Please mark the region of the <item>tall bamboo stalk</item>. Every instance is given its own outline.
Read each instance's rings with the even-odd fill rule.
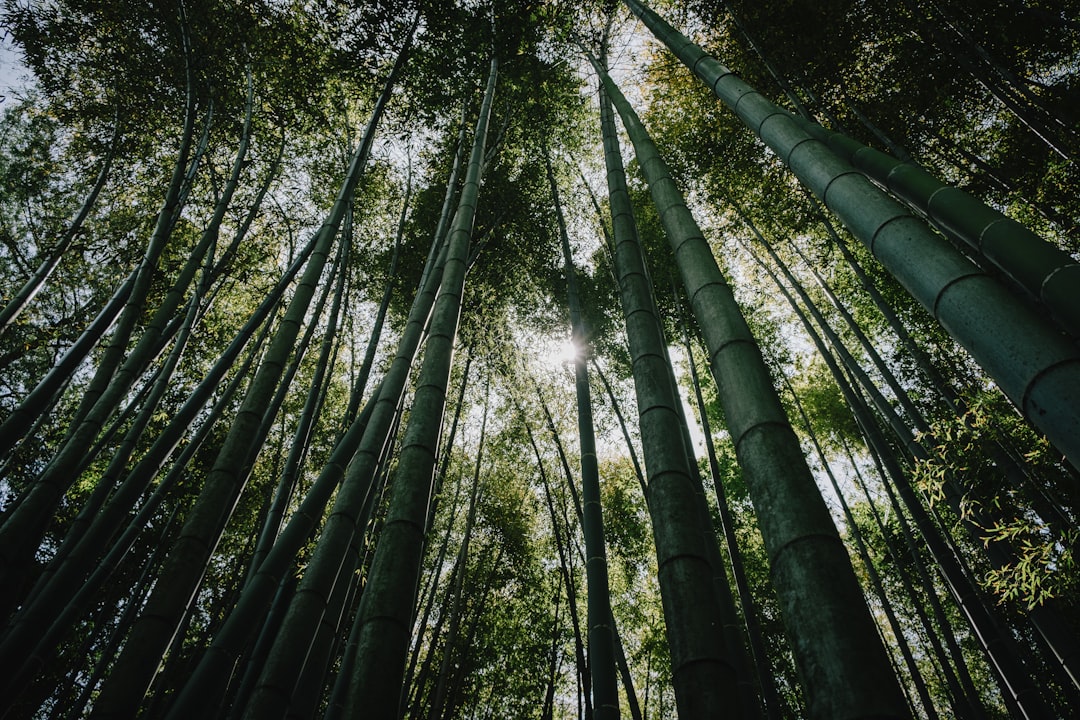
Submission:
[[[456,337],[474,217],[479,191],[481,166],[498,73],[499,59],[493,56],[476,128],[472,151],[458,210],[448,241],[449,249],[440,292],[433,311],[426,349],[390,495],[389,506],[372,563],[357,620],[361,625],[357,656],[347,706],[351,713],[363,712],[367,717],[389,720],[396,717],[416,597],[438,441],[442,423],[446,391]]]
[[[650,189],[690,301],[710,352],[710,362],[728,427],[757,515],[785,622],[813,717],[904,717],[907,713],[906,705],[844,547],[778,397],[758,347],[702,233],[686,205],[668,169],[638,117],[604,69],[594,62],[605,88],[618,109]]]
[[[665,340],[638,238],[625,178],[608,86],[605,81],[600,92],[601,125],[609,191],[617,273],[632,362],[649,493],[649,507],[656,550],[660,589],[671,656],[673,681],[681,717],[742,717],[749,709],[741,709],[739,681],[733,660],[729,655],[721,625],[723,614],[714,580],[712,558],[705,543],[715,542],[701,525],[703,497],[697,493],[696,469],[682,432],[681,404],[668,359]]]

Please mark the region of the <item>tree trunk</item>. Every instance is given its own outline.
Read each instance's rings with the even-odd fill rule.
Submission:
[[[394,243],[394,248],[382,298],[374,320],[362,363],[352,387],[348,406],[343,422],[346,427],[352,422],[359,410],[367,385],[388,309],[393,289],[393,280],[397,272],[401,246],[412,189],[412,177],[410,164],[409,176]],[[442,236],[437,232],[436,237]]]
[[[448,597],[441,610],[449,615],[449,623],[443,645],[443,652],[427,713],[427,720],[438,720],[446,707],[451,669],[458,642],[464,605],[463,598],[469,553],[476,516],[478,500],[482,487],[481,471],[489,408],[487,401],[490,397],[490,378],[488,378],[485,393],[484,413],[482,418],[468,510],[456,561],[457,572]]]
[[[69,375],[92,348],[114,319],[119,318],[90,385],[87,389],[61,449],[20,500],[17,507],[0,526],[0,583],[5,589],[4,606],[0,606],[0,611],[14,609],[14,604],[6,595],[18,589],[55,508],[83,468],[86,453],[109,416],[114,412],[122,394],[115,394],[88,424],[82,420],[112,379],[135,323],[144,306],[155,267],[167,241],[172,223],[180,208],[180,197],[194,126],[194,97],[191,89],[184,133],[167,196],[158,216],[158,224],[148,243],[144,256],[128,282],[124,283],[89,329],[59,363]],[[66,379],[63,373],[50,372],[0,426],[0,454],[6,453],[26,432]],[[196,260],[189,264],[193,273],[200,263]],[[75,356],[74,349],[79,348],[82,357]],[[73,443],[76,433],[80,439]]]
[[[240,599],[261,606],[320,518],[334,488],[344,475],[333,506],[271,655],[272,673],[280,678],[296,674],[325,610],[326,602],[353,543],[355,533],[364,531],[366,520],[362,520],[373,504],[375,476],[396,420],[410,370],[433,302],[445,259],[444,244],[415,299],[393,363],[362,414],[342,439],[297,513],[293,515],[253,580],[250,593]],[[220,635],[215,641],[223,655],[213,663],[228,663],[250,629],[249,612],[241,612],[239,604],[234,611],[229,636]],[[261,680],[253,702],[268,703],[276,711],[285,712],[289,688],[272,688]],[[221,673],[211,665],[205,669],[205,681],[219,682]],[[203,695],[193,691],[193,702]]]
[[[110,541],[124,526],[127,515],[178,445],[254,333],[277,305],[307,254],[303,254],[263,302],[148,450],[120,484],[108,503],[98,512],[78,543],[64,549],[42,574],[31,594],[32,598],[12,621],[11,629],[0,647],[0,659],[10,667],[24,666],[23,672],[34,672],[42,657],[50,656],[60,638],[67,633],[81,608],[105,581],[117,561],[131,546],[135,537],[179,478],[187,463],[224,410],[226,404],[247,374],[247,368],[254,359],[254,352],[237,373],[172,468],[109,552],[116,561],[104,560],[95,570],[95,563],[108,547]],[[261,337],[256,344],[256,351],[264,343]],[[24,653],[33,647],[28,658]],[[83,598],[76,604],[74,597]]]
[[[642,470],[637,451],[630,434],[618,401],[606,376],[594,358],[590,358],[591,363],[602,383],[622,433],[633,468],[644,498],[648,500],[648,493],[645,474]]]
[[[735,525],[725,492],[706,406],[702,392],[692,346],[685,321],[680,315],[685,349],[697,406],[702,426],[709,466],[717,502],[719,515],[732,574],[735,581],[758,681],[765,709],[765,717],[771,720],[779,720],[781,710],[777,687],[771,670],[755,601],[752,595],[735,532]]]
[[[578,684],[584,692],[578,699],[580,709],[584,700],[583,712],[579,710],[579,716],[591,718],[592,714],[591,687],[591,676],[583,638],[577,604],[577,592],[573,566],[573,547],[569,537],[570,533],[569,523],[565,525],[567,536],[565,540],[563,535],[559,518],[555,508],[552,489],[543,464],[543,459],[525,412],[519,405],[518,409],[536,459],[538,473],[540,477],[559,561],[560,573],[567,590],[567,604],[573,633]]]
[[[785,385],[801,417],[807,434],[840,504],[847,526],[848,532],[855,542],[857,550],[892,631],[895,642],[901,653],[910,677],[916,688],[925,716],[933,720],[939,717],[926,684],[916,663],[904,628],[900,623],[890,599],[886,594],[880,575],[874,563],[857,522],[806,413],[798,396],[785,377]]]
[[[336,280],[332,303],[319,354],[303,408],[294,431],[287,458],[278,475],[278,482],[256,542],[248,572],[249,577],[258,570],[280,532],[286,508],[296,489],[305,456],[325,398],[325,378],[331,374],[333,353],[347,276],[346,268],[351,249],[351,243],[348,238],[340,246],[338,259],[335,264]],[[306,347],[322,313],[322,307],[331,286],[327,283],[300,345]]]
[[[1002,692],[1021,709],[1027,718],[1048,718],[1052,716],[1032,682],[1028,672],[1017,657],[1012,643],[1000,629],[987,610],[949,547],[941,537],[910,486],[899,463],[879,431],[868,409],[847,382],[824,342],[783,284],[773,275],[778,287],[788,300],[832,373],[868,440],[875,448],[890,471],[900,495],[927,545],[937,561],[951,593],[968,620],[973,632],[980,642],[1002,682]]]
[[[983,719],[986,714],[972,680],[965,660],[956,641],[956,632],[944,613],[935,588],[924,565],[918,555],[911,537],[910,527],[900,513],[900,507],[895,505],[894,510],[898,514],[897,521],[916,567],[922,594],[913,584],[907,574],[901,571],[898,575],[909,601],[920,621],[927,641],[931,646],[950,696],[952,712],[959,718]],[[879,533],[884,539],[887,535],[886,523],[877,508],[877,504],[855,461],[850,449],[845,441],[844,449],[866,503],[870,509]],[[892,563],[899,568],[902,564],[902,557],[893,543],[885,542],[886,551]],[[929,605],[937,623],[936,628],[931,621],[924,604]],[[942,643],[942,636],[949,647],[947,652]]]

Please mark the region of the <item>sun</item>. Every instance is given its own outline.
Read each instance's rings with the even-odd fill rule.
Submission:
[[[556,339],[552,338],[543,343],[539,357],[540,361],[545,365],[554,368],[561,367],[574,362],[581,356],[581,349],[569,338]]]

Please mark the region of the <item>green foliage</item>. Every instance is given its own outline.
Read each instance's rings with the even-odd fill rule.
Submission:
[[[838,450],[846,444],[859,444],[862,436],[853,414],[823,361],[815,357],[793,382],[797,394],[819,440],[824,445]],[[796,418],[796,413],[789,413]]]
[[[1078,567],[1074,554],[1080,540],[1077,530],[1065,530],[1059,541],[1047,542],[1044,528],[1032,525],[1030,521],[1019,520],[1007,525],[999,521],[987,529],[987,540],[1007,542],[1017,549],[1019,557],[1015,562],[990,571],[984,581],[986,586],[1003,600],[1022,603],[1029,609],[1042,604],[1048,599],[1074,596],[1077,590]]]
[[[983,393],[971,399],[963,416],[937,421],[921,442],[930,449],[932,456],[915,464],[913,480],[935,504],[947,500],[959,511],[959,519],[978,528],[980,540],[988,546],[996,544],[1010,548],[1015,557],[988,572],[982,583],[1002,601],[1016,602],[1030,609],[1053,597],[1075,603],[1080,592],[1080,569],[1077,565],[1078,534],[1075,528],[1062,525],[1058,514],[1052,512],[1046,498],[1068,490],[1073,480],[1045,439],[1035,434],[997,393]],[[1019,476],[1009,465],[1020,463]]]
[[[609,566],[613,561],[619,564],[624,582],[630,582],[646,569],[651,551],[651,530],[647,511],[632,464],[625,458],[605,462],[601,467],[601,501],[604,511],[604,525],[605,539],[609,553]]]

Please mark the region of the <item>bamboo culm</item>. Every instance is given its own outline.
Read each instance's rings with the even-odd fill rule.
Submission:
[[[673,387],[665,340],[642,255],[628,192],[607,82],[602,84],[600,98],[601,122],[620,295],[630,348],[649,493],[649,507],[657,556],[660,590],[671,653],[673,683],[681,717],[742,717],[742,711],[734,700],[740,693],[735,665],[728,655],[720,620],[722,614],[704,531],[700,524],[702,499],[696,491],[696,466],[688,455],[681,429],[680,402],[677,388]],[[598,71],[603,67],[595,60]]]
[[[432,319],[409,422],[405,431],[388,507],[356,621],[362,624],[347,708],[378,720],[396,718],[412,621],[438,444],[460,308],[480,181],[480,170],[498,72],[498,58],[492,58],[484,97],[477,122],[469,164],[454,223],[448,239],[448,253],[439,294],[432,311]]]
[[[925,216],[944,232],[963,241],[1012,280],[1019,289],[1043,305],[1074,338],[1080,338],[1080,264],[1073,257],[1015,220],[986,205],[965,191],[942,182],[917,165],[902,161],[814,123],[799,119],[798,125],[826,145],[857,170]]]
[[[692,308],[704,335],[725,418],[756,512],[770,562],[771,573],[813,717],[904,717],[908,710],[842,542],[777,395],[767,366],[725,279],[659,153],[636,114],[605,72],[600,72],[606,91],[611,95],[633,145],[676,260]],[[816,598],[809,606],[803,599]]]
[[[161,656],[176,630],[176,624],[192,601],[203,576],[206,564],[250,474],[250,467],[239,466],[251,457],[253,446],[264,420],[264,408],[278,384],[299,331],[355,187],[364,171],[376,128],[389,99],[389,90],[384,88],[360,143],[355,152],[335,202],[317,235],[316,245],[276,333],[241,405],[202,491],[189,513],[183,529],[166,561],[144,612],[134,626],[113,673],[104,684],[94,711],[94,717],[103,718],[131,715],[141,702]]]

